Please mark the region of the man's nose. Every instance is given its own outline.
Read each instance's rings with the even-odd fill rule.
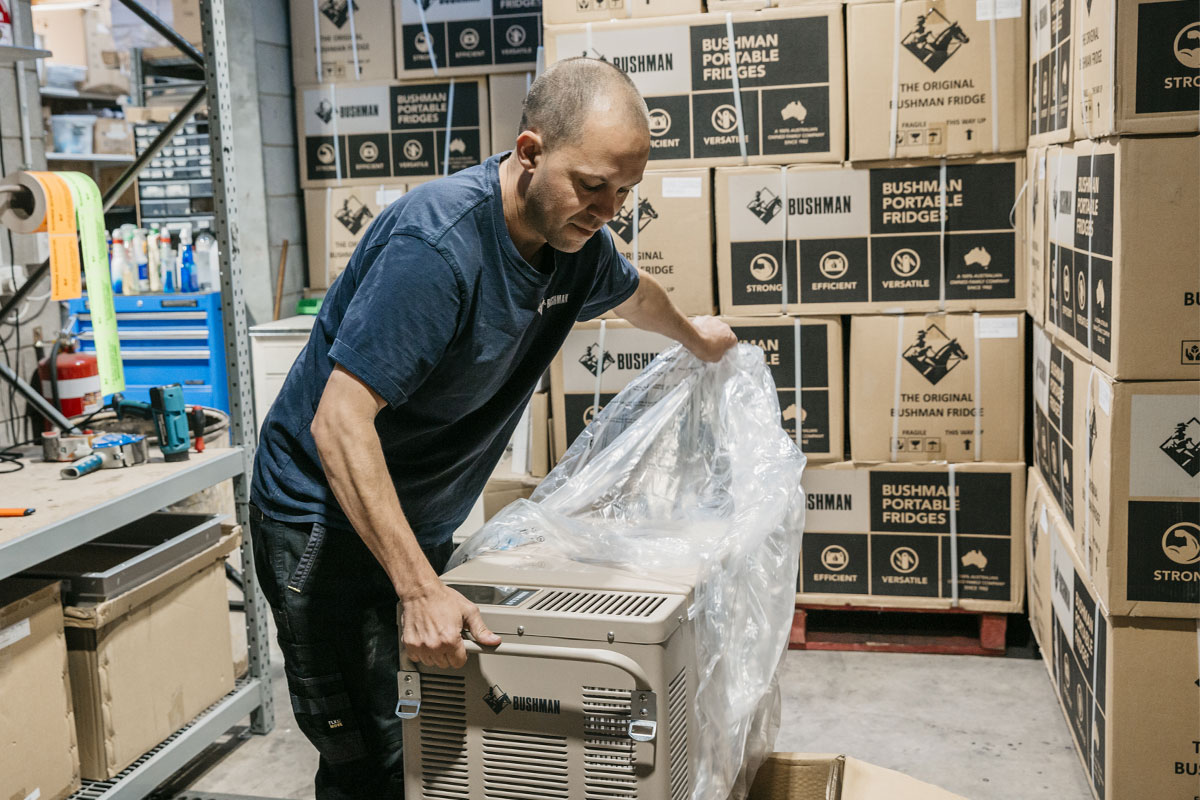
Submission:
[[[592,206],[592,213],[604,223],[608,222],[615,217],[621,208],[622,202],[615,192],[597,199]]]

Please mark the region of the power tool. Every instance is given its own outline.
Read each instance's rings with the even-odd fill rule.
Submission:
[[[150,403],[129,400],[119,393],[114,394],[109,405],[116,413],[118,419],[122,419],[126,414],[154,422],[161,451],[167,463],[189,459],[189,450],[194,442],[198,453],[204,449],[205,415],[202,406],[185,406],[182,387],[179,383],[149,388]]]

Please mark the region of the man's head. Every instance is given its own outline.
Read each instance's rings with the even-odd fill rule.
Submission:
[[[607,62],[585,58],[573,58],[555,64],[533,82],[524,105],[521,126],[513,156],[523,169],[524,224],[553,247],[564,252],[577,252],[599,228],[615,216],[632,187],[640,181],[649,156],[650,138],[646,104],[627,75]]]

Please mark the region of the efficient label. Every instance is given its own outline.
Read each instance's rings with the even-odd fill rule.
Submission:
[[[998,20],[1019,18],[1022,14],[1023,3],[1019,0],[976,0],[976,21],[983,21]]]
[[[977,334],[980,339],[1006,339],[1017,338],[1019,331],[1019,324],[1016,317],[979,317],[977,325]]]
[[[0,629],[0,649],[7,647],[31,635],[30,620],[26,619],[2,629]]]
[[[685,176],[663,176],[662,181],[662,197],[667,198],[701,198],[703,194],[703,186],[701,177]]]

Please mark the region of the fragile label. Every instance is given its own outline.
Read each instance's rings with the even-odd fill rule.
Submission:
[[[0,649],[7,647],[29,636],[31,632],[30,621],[26,619],[0,630]]]
[[[1019,323],[1017,317],[979,317],[977,325],[977,334],[979,339],[1008,339],[1017,338],[1019,331]]]
[[[985,21],[1020,18],[1023,4],[1018,0],[976,0],[976,21]]]
[[[702,198],[702,179],[696,175],[695,177],[663,177],[662,182],[662,197],[667,198]]]

